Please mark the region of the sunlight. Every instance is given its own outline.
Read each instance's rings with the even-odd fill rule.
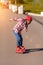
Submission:
[[[6,11],[4,9],[0,8],[0,25],[1,29],[6,23],[5,24],[6,16]],[[3,21],[4,21],[4,22],[3,23]]]
[[[0,8],[2,5],[2,3],[0,3]]]
[[[1,0],[0,2],[5,2],[5,0]]]
[[[4,0],[0,0],[0,7],[5,8],[9,8],[9,2]]]
[[[0,0],[0,7],[2,7],[2,3],[3,4],[5,0]]]

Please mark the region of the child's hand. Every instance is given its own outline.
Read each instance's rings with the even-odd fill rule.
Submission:
[[[13,21],[13,19],[10,19],[10,21]]]
[[[25,29],[26,32],[29,30]]]
[[[16,21],[17,18],[11,18],[10,21]]]
[[[26,28],[22,29],[25,30],[27,33],[28,29]]]

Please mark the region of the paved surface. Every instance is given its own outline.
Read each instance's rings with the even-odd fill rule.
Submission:
[[[25,15],[18,15],[9,10],[5,9],[0,9],[0,65],[43,65],[43,17],[36,17],[32,16],[33,18],[33,20],[31,24],[29,25],[28,32],[22,31],[23,39],[24,39],[23,44],[25,46],[26,50],[25,54],[17,54],[15,53],[16,43],[15,45],[16,41],[16,40],[12,31],[13,26],[17,23],[13,21],[9,21],[10,18],[18,16],[16,17],[25,17]]]

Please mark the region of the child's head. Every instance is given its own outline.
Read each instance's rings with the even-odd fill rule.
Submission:
[[[25,19],[26,19],[28,25],[29,24],[30,24],[32,20],[32,17],[27,15]]]

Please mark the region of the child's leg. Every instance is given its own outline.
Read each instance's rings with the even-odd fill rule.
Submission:
[[[24,45],[23,44],[23,39],[21,34],[17,34],[19,35],[19,38],[20,46]]]
[[[21,45],[23,45],[22,41],[23,43],[23,39],[21,34],[17,33],[14,32],[15,36],[17,40],[17,46],[16,50],[17,54],[19,51],[20,53],[25,51],[25,50],[24,46]]]
[[[20,34],[14,32],[16,31],[13,31],[17,40],[17,42],[16,53],[23,53],[23,51],[20,46],[22,46],[22,40],[23,42],[22,35]]]
[[[20,34],[14,32],[16,31],[13,31],[15,35],[17,42],[16,46],[17,45],[18,46],[22,46],[22,40],[23,42],[22,35]]]

